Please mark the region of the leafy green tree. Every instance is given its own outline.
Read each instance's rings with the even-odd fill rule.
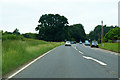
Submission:
[[[89,36],[90,39],[93,40],[95,39],[94,35],[95,35],[94,31],[90,31]]]
[[[104,36],[105,41],[112,40],[120,40],[120,28],[116,27],[117,28],[111,29],[107,34],[106,32],[105,38]]]
[[[90,39],[89,36],[89,34],[86,34],[86,38],[87,40]]]
[[[92,40],[96,40],[100,42],[101,38],[101,25],[97,25],[94,30],[89,33],[89,38]],[[104,25],[103,28],[103,33],[104,31],[103,35],[104,37],[106,33],[110,30],[114,28],[113,26],[108,26]]]
[[[20,33],[18,29],[16,28],[13,32],[13,34],[19,35]]]
[[[73,39],[78,42],[81,40],[84,41],[86,38],[86,36],[84,28],[82,24],[73,24],[75,25],[71,25],[70,30],[71,39]]]
[[[58,14],[53,15],[55,14],[44,14],[46,15],[42,15],[39,20],[38,22],[41,23],[34,29],[37,31],[39,31],[39,38],[47,41],[61,41],[65,40],[66,36],[68,35],[67,30],[66,32],[68,25],[67,27],[68,22],[67,18],[63,16],[61,16]]]

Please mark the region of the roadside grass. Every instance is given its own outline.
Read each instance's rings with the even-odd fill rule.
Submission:
[[[102,47],[102,44],[99,44],[99,48],[100,48],[112,51],[119,53],[120,53],[120,43],[104,43],[104,47]]]
[[[61,42],[47,42],[40,40],[28,39],[24,39],[24,41],[20,40],[6,40],[2,42],[2,75],[4,75],[15,69],[20,66],[36,58],[46,52],[50,50],[63,44],[65,43]]]

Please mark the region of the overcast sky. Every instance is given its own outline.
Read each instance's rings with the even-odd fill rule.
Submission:
[[[35,28],[38,24],[38,19],[39,21],[40,16],[42,16],[42,14],[50,14],[48,13],[55,14],[59,14],[64,16],[68,19],[69,25],[76,24],[80,23],[83,24],[84,28],[86,33],[88,33],[96,27],[94,26],[101,24],[101,20],[103,20],[105,25],[109,25],[107,26],[114,25],[118,25],[118,4],[119,0],[1,0],[0,3],[0,30],[9,31],[11,32],[12,31],[16,28],[18,28],[20,32],[20,33],[35,32]]]

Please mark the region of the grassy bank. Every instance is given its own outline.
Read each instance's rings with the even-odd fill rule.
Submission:
[[[116,52],[119,52],[120,54],[120,43],[104,43],[104,47],[102,47],[102,44],[99,44],[99,48],[103,48],[104,49]]]
[[[38,40],[28,39],[24,39],[24,41],[20,40],[7,40],[3,41],[2,46],[2,75],[4,75],[9,72],[13,70],[23,64],[30,61],[44,53],[54,48],[63,44],[65,43],[57,42],[47,42]]]

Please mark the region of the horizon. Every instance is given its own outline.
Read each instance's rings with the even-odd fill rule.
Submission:
[[[38,31],[34,32],[29,32],[21,33],[19,30],[20,34],[31,33],[40,33]],[[115,27],[117,25],[113,26],[115,25],[107,26],[109,25],[104,25],[102,26],[111,27],[111,26]],[[8,32],[12,32],[16,29],[20,30],[17,28],[16,28],[12,31],[7,31]],[[7,32],[3,30],[2,30],[0,30],[0,31]],[[97,27],[99,25],[94,26]],[[92,30],[91,30],[92,32],[95,28]],[[85,33],[87,34],[91,33],[89,32],[90,33]],[[73,23],[72,25],[74,25]],[[78,22],[78,24],[79,24],[79,23]],[[69,24],[69,26],[70,26],[70,25]],[[83,27],[84,27],[84,26],[83,25]],[[84,28],[84,30],[85,30],[85,29]]]

